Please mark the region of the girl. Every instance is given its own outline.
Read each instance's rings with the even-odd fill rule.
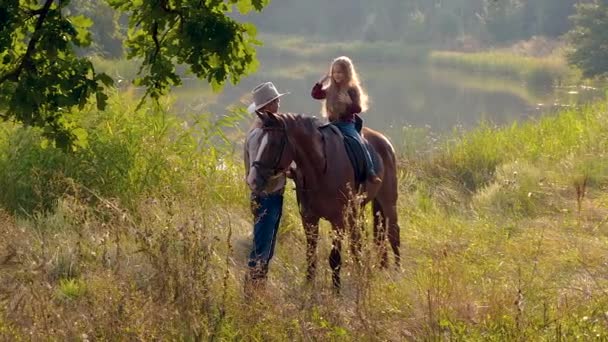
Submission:
[[[328,74],[321,78],[313,87],[311,94],[314,99],[325,100],[322,109],[322,113],[335,125],[339,128],[343,135],[348,136],[353,138],[361,144],[365,155],[368,172],[368,181],[377,184],[381,182],[380,178],[377,176],[372,159],[359,133],[355,127],[356,116],[367,109],[368,96],[361,87],[359,79],[351,59],[345,56],[342,56],[335,59],[332,63]],[[326,88],[323,87],[327,80],[331,80]]]

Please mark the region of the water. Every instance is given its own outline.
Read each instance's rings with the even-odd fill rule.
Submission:
[[[371,99],[370,110],[362,115],[366,125],[384,132],[393,138],[398,138],[403,126],[419,127],[438,133],[448,132],[455,128],[470,129],[483,121],[501,125],[533,118],[557,108],[582,104],[604,96],[600,90],[580,87],[557,88],[550,85],[532,89],[519,81],[487,75],[474,75],[436,67],[407,64],[382,65],[371,63],[359,63],[357,67]],[[248,92],[258,84],[265,81],[272,81],[281,92],[291,92],[281,99],[281,111],[301,113],[320,116],[321,102],[311,98],[310,91],[314,83],[327,69],[327,62],[298,62],[261,60],[261,68],[256,74],[244,79],[238,86],[227,85],[220,94],[211,94],[207,86],[199,81],[186,82],[185,86],[173,92],[177,96],[176,111],[191,112],[208,111],[219,114],[226,112],[227,105],[248,105]]]

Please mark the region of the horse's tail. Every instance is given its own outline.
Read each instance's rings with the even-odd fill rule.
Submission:
[[[382,178],[390,178],[392,184],[396,184],[396,154],[394,149],[388,138],[379,132],[365,127],[363,130],[365,138],[373,147],[379,158],[379,166],[382,170],[383,176]],[[376,171],[380,171],[378,168]]]
[[[392,145],[388,139],[380,133],[366,128],[364,130],[366,134],[366,138],[374,147],[382,160],[382,186],[373,201],[374,225],[374,238],[379,249],[382,267],[387,265],[386,244],[387,237],[395,256],[395,262],[398,266],[400,262],[400,228],[398,224],[397,204],[398,196],[398,178],[396,154]]]

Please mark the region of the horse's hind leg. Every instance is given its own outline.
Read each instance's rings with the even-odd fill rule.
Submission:
[[[388,252],[387,252],[385,239],[386,239],[386,228],[387,221],[385,217],[384,213],[380,204],[377,200],[374,200],[372,204],[372,210],[374,219],[374,223],[373,232],[374,242],[378,251],[380,259],[380,264],[381,268],[386,268],[388,265]]]
[[[395,257],[395,264],[398,269],[401,261],[400,254],[400,227],[398,224],[398,217],[396,207],[395,205],[391,205],[385,212],[386,221],[384,225],[389,227],[387,231],[388,235],[388,239]]]
[[[383,223],[382,227],[383,231],[383,234],[379,234],[379,239],[382,238],[382,243],[384,243],[385,233],[388,239],[395,258],[395,265],[399,268],[401,259],[400,256],[400,228],[398,224],[398,217],[396,205],[396,198],[393,199],[384,197],[379,197],[374,202],[374,207],[377,203],[382,215]],[[373,212],[376,212],[375,207]]]
[[[304,228],[306,237],[307,245],[306,257],[307,261],[307,281],[312,281],[315,277],[316,272],[317,256],[317,246],[319,235],[319,218],[312,219],[306,218],[302,218]]]

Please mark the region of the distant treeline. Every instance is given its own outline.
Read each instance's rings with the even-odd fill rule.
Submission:
[[[575,4],[586,1],[576,0],[373,0],[334,0],[330,1],[320,0],[275,0],[260,14],[252,16],[253,22],[264,32],[277,32],[287,34],[309,34],[336,39],[395,40],[432,42],[442,44],[464,37],[471,37],[486,43],[502,43],[537,36],[557,37],[567,32],[572,27],[568,17],[575,13]]]
[[[260,13],[252,14],[240,19],[253,22],[262,33],[312,36],[329,40],[399,41],[415,43],[427,43],[445,46],[479,44],[489,45],[502,44],[535,36],[559,37],[572,28],[569,17],[575,13],[575,4],[590,0],[373,0],[305,0],[276,0]],[[110,57],[122,56],[122,38],[126,33],[125,20],[118,17],[104,0],[73,0],[71,6],[73,11],[91,16],[95,22],[92,28],[97,52]]]

